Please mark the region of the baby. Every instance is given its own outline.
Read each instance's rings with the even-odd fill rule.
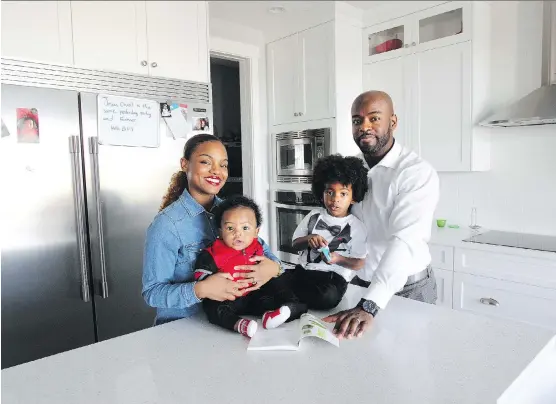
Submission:
[[[222,202],[219,206],[216,218],[220,231],[220,238],[199,254],[195,266],[195,279],[200,280],[217,272],[226,272],[233,275],[238,272],[235,267],[241,265],[253,265],[249,260],[252,256],[263,255],[263,247],[259,241],[258,235],[262,220],[259,208],[255,202],[244,196],[234,196]],[[203,300],[203,307],[210,322],[230,330],[234,330],[251,338],[257,330],[257,322],[239,317],[243,315],[262,316],[262,323],[264,328],[274,328],[284,323],[298,318],[307,311],[307,306],[299,301],[293,292],[285,274],[272,279],[257,290],[252,291],[232,301],[225,301],[221,302],[208,299]]]
[[[367,181],[368,170],[364,167],[362,160],[355,157],[343,157],[339,155],[331,155],[317,161],[313,173],[312,190],[313,194],[323,207],[313,210],[300,222],[293,235],[293,248],[301,252],[299,262],[293,273],[294,292],[310,309],[326,310],[336,307],[346,292],[348,284],[355,275],[354,271],[363,268],[367,253],[366,244],[366,231],[362,222],[350,213],[351,208],[354,203],[362,201],[368,188]]]

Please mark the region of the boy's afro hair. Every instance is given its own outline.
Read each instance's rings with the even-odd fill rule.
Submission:
[[[312,184],[312,193],[317,200],[324,204],[323,197],[326,185],[328,184],[339,183],[352,186],[352,197],[355,202],[361,202],[363,199],[368,189],[368,184],[367,177],[368,169],[364,166],[363,162],[360,158],[348,156],[344,157],[339,154],[335,154],[319,159],[316,163],[313,171]]]

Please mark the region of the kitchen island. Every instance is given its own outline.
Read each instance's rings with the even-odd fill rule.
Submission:
[[[339,349],[323,341],[307,338],[302,341],[300,350],[292,352],[247,351],[248,339],[212,326],[201,316],[177,321],[15,367],[2,370],[2,404],[24,403],[81,404],[95,403],[114,404],[156,403],[160,404],[209,403],[348,403],[401,404],[494,403],[553,336],[550,330],[516,322],[485,317],[394,297],[387,309],[378,316],[372,329],[362,339],[341,341]],[[364,289],[351,285],[340,307],[351,307],[358,301]]]

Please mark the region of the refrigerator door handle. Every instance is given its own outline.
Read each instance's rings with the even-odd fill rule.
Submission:
[[[91,156],[91,174],[95,203],[97,223],[99,246],[101,280],[101,298],[108,298],[108,286],[106,266],[104,240],[102,206],[100,195],[100,182],[98,156],[98,137],[89,137],[89,152]]]
[[[69,150],[71,158],[74,203],[76,215],[77,239],[79,251],[79,258],[81,278],[81,297],[84,302],[90,302],[90,295],[89,266],[87,248],[85,203],[83,179],[83,174],[80,136],[73,135],[69,137]]]

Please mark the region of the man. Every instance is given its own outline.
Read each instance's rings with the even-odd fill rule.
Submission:
[[[362,157],[368,166],[369,189],[363,201],[353,207],[352,213],[364,222],[367,232],[367,243],[368,253],[365,265],[359,276],[367,281],[368,290],[355,308],[337,313],[325,318],[326,322],[336,322],[334,332],[340,338],[359,337],[369,328],[378,312],[385,308],[394,294],[420,301],[436,304],[436,283],[430,265],[431,258],[428,246],[433,218],[439,195],[439,181],[436,171],[415,153],[407,149],[395,141],[393,133],[397,126],[397,117],[394,112],[392,100],[388,94],[378,91],[369,91],[359,95],[352,104],[352,132],[354,140],[362,152]]]

